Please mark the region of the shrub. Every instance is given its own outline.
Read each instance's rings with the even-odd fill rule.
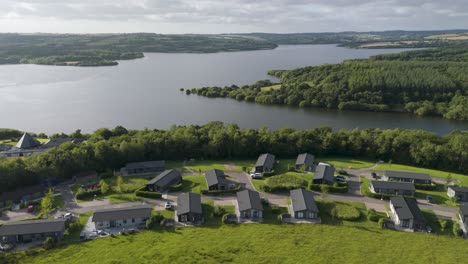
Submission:
[[[274,175],[275,175],[275,171],[273,170],[269,172],[263,172],[263,176],[266,177],[270,177]]]
[[[224,208],[220,206],[215,206],[214,209],[213,215],[217,217],[222,217],[226,212],[225,208]]]
[[[142,188],[136,190],[135,193],[136,196],[141,197],[147,198],[158,199],[162,198],[162,194],[158,192],[152,192],[146,191],[146,187],[142,187]]]
[[[102,173],[98,176],[100,176],[100,179],[105,179],[112,178],[114,176],[113,172],[105,172],[103,173]]]
[[[94,197],[96,194],[96,196],[101,195],[101,190],[99,189],[92,190],[88,191],[84,191],[81,189],[77,192],[76,197],[77,199],[82,200],[88,198]]]
[[[160,224],[164,219],[164,218],[161,214],[157,213],[159,214],[153,215],[148,219],[146,221],[146,228],[150,229],[160,225]]]
[[[175,185],[171,185],[169,188],[169,191],[174,192],[181,191],[183,186],[183,184],[181,181],[180,183]]]
[[[348,191],[348,183],[344,182],[342,183],[336,183],[332,186],[326,185],[324,186],[328,186],[328,191],[331,193],[347,193]],[[309,185],[309,189],[313,191],[321,192],[322,190],[322,184],[313,184],[313,183]]]
[[[458,223],[456,222],[454,222],[453,225],[452,230],[454,235],[457,236],[463,236],[463,232]]]
[[[222,216],[222,223],[227,224],[235,224],[236,222],[237,216],[234,214],[227,213]]]
[[[415,184],[415,188],[418,189],[423,190],[427,190],[432,191],[430,190],[435,190],[437,189],[437,185],[435,184]]]
[[[280,214],[281,210],[279,206],[271,206],[271,212],[274,214]]]
[[[376,222],[379,221],[379,217],[380,218],[375,209],[370,209],[368,210],[367,219],[370,221]]]
[[[443,219],[439,219],[438,221],[441,228],[441,231],[444,232],[446,227],[447,227],[448,223],[448,221]]]
[[[338,203],[336,203],[330,212],[333,217],[337,219],[343,220],[352,221],[356,220],[360,218],[360,214],[359,210],[354,207],[350,205]]]
[[[241,186],[239,183],[235,188],[227,190],[209,190],[205,189],[200,192],[204,195],[220,195],[224,193],[236,193],[241,190]]]
[[[384,224],[386,220],[385,218],[380,218],[378,221],[378,226],[382,228],[384,228]]]
[[[45,250],[49,250],[55,247],[56,245],[56,244],[55,240],[51,237],[47,237],[45,241],[43,243],[43,247]]]

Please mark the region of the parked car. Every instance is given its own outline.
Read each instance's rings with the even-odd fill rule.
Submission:
[[[34,211],[34,205],[29,205],[27,208],[27,212],[29,213],[33,213]]]
[[[371,176],[373,179],[377,178],[377,175],[374,171],[373,173],[372,171]]]
[[[347,180],[345,177],[341,176],[336,176],[335,179],[337,182],[346,182]]]
[[[167,210],[171,210],[172,209],[172,205],[170,201],[167,201],[165,204],[165,209]]]
[[[264,176],[260,173],[253,173],[249,176],[253,179],[256,179],[261,178]]]
[[[434,199],[433,196],[429,195],[427,195],[426,198],[427,202],[430,203],[434,203]]]
[[[82,240],[86,239],[86,236],[84,232],[80,233],[80,238],[79,236],[80,240]]]
[[[13,249],[14,247],[14,245],[12,244],[4,244],[0,243],[0,251],[9,251]]]
[[[432,227],[428,226],[426,226],[426,229],[427,233],[432,233]]]
[[[71,220],[73,218],[73,214],[71,213],[65,213],[63,217],[63,218],[67,220]]]

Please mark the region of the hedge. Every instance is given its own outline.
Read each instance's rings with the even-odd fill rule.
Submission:
[[[337,183],[331,186],[327,186],[329,187],[329,192],[334,193],[347,193],[348,191],[348,184],[346,183]],[[309,186],[309,189],[313,191],[316,191],[321,192],[321,188],[322,184],[315,184],[311,183]]]
[[[435,190],[437,189],[437,185],[435,184],[415,184],[415,188],[418,189],[422,190],[426,190],[430,191]]]
[[[169,186],[169,191],[174,192],[181,191],[183,186],[183,183],[182,182],[178,183],[180,184],[174,185]]]
[[[275,171],[273,170],[269,172],[263,172],[263,177],[269,177],[275,175]]]
[[[142,187],[142,188],[136,190],[135,193],[136,196],[141,197],[147,198],[158,199],[162,198],[162,194],[158,192],[154,192],[146,191],[146,187]]]
[[[101,190],[99,189],[94,189],[96,190],[86,191],[80,191],[76,194],[76,198],[82,200],[88,198],[95,197],[93,196],[101,195]]]
[[[236,193],[241,190],[241,185],[237,185],[235,188],[227,190],[208,190],[206,189],[201,191],[202,194],[205,195],[220,195],[226,193]]]

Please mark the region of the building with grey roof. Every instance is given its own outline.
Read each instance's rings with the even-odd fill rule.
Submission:
[[[468,202],[468,187],[449,186],[448,185],[447,192],[448,197],[452,198],[456,198],[457,201],[466,202]]]
[[[315,169],[314,160],[314,156],[308,153],[302,153],[304,154],[299,154],[296,160],[295,167],[296,170],[299,171],[314,171]]]
[[[318,218],[319,212],[318,208],[315,202],[312,192],[302,189],[295,189],[290,191],[291,205],[292,210],[293,214],[292,214],[294,218],[301,219],[314,219]]]
[[[416,199],[408,197],[397,196],[390,198],[390,202],[391,216],[396,226],[406,229],[418,230],[422,230],[426,228],[427,221],[418,206]]]
[[[313,178],[313,183],[316,184],[327,184],[331,185],[335,183],[335,175],[334,177],[335,169],[332,167],[327,165],[321,164],[316,167],[316,169],[315,174]]]
[[[139,162],[127,163],[125,167],[121,168],[120,172],[123,176],[147,174],[158,173],[165,171],[165,162],[164,160],[160,160],[158,161],[151,161]]]
[[[33,148],[38,147],[41,143],[33,137],[28,133],[26,131],[20,139],[15,146],[16,148],[21,149],[29,149]]]
[[[255,171],[256,173],[271,172],[273,169],[275,162],[275,156],[271,154],[267,153],[263,154],[262,154],[259,156],[255,165]]]
[[[380,194],[393,195],[397,195],[414,196],[415,192],[415,187],[413,183],[407,182],[403,182],[381,181],[371,181],[370,185],[369,186],[371,192]]]
[[[205,172],[205,177],[207,184],[208,189],[211,190],[224,190],[229,189],[230,185],[230,183],[226,178],[223,170],[213,169]]]
[[[197,223],[202,221],[202,215],[201,194],[190,193],[184,193],[180,194],[177,198],[177,206],[176,213],[178,221],[186,223],[188,222],[193,223]]]
[[[92,220],[95,224],[95,228],[98,229],[120,227],[135,227],[139,225],[144,225],[147,219],[151,217],[152,208],[146,206],[137,206],[133,207],[128,207],[107,209],[103,209],[95,211],[92,217]]]
[[[394,171],[388,170],[383,172],[382,180],[387,181],[392,181],[409,182],[417,184],[431,184],[432,180],[430,175],[429,174],[421,173],[410,172],[400,171]]]
[[[2,238],[2,241],[8,243],[24,243],[36,241],[44,241],[47,237],[51,237],[57,241],[62,239],[64,234],[65,228],[65,219],[55,219],[53,220],[39,220],[23,221],[6,223],[0,227],[0,238]]]
[[[244,190],[237,193],[237,199],[239,214],[241,218],[259,219],[263,219],[263,207],[259,193],[255,191],[249,190]]]
[[[163,172],[151,180],[146,183],[146,187],[148,191],[159,192],[164,192],[168,190],[170,186],[179,184],[182,180],[182,176],[180,171],[174,169],[170,169]]]

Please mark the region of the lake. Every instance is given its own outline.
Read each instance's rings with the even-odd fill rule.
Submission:
[[[72,67],[25,65],[10,65],[0,66],[0,127],[16,128],[25,131],[50,133],[61,132],[71,132],[77,129],[89,132],[101,127],[112,128],[119,125],[134,129],[151,128],[168,129],[171,125],[202,124],[215,120],[227,123],[235,123],[244,128],[256,128],[264,126],[274,129],[285,127],[301,129],[323,126],[329,126],[334,129],[349,128],[400,128],[429,130],[439,134],[444,134],[456,129],[461,130],[468,130],[468,122],[456,122],[433,117],[418,117],[407,114],[395,113],[378,113],[292,108],[284,106],[271,106],[240,102],[229,99],[211,99],[183,93],[178,89],[217,85],[221,86],[234,84],[241,85],[253,83],[258,80],[270,78],[266,73],[271,69],[289,69],[306,66],[340,62],[347,59],[368,57],[377,54],[399,52],[403,50],[395,49],[361,50],[341,48],[334,45],[301,45],[297,46],[281,46],[274,50],[266,50],[228,53],[202,54],[179,54],[147,53],[143,59],[120,62],[119,66],[109,67]]]

